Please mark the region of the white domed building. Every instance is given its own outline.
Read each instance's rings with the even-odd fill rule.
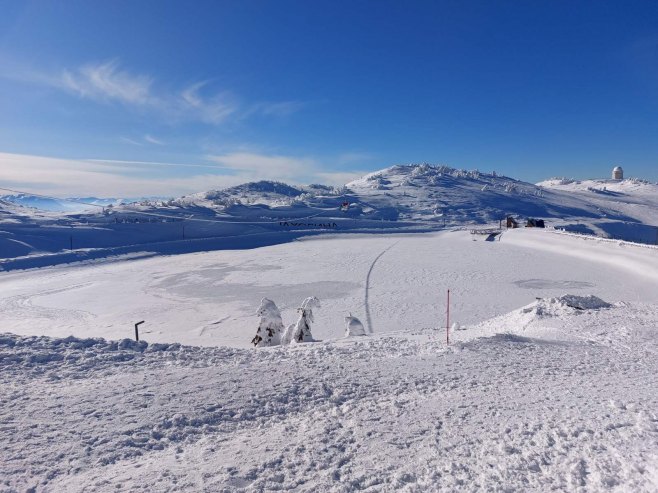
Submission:
[[[615,180],[622,180],[623,178],[623,169],[619,166],[617,166],[613,168],[612,173],[612,179]]]

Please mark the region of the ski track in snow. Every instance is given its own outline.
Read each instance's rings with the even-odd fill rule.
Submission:
[[[392,244],[379,253],[370,265],[366,278],[364,300],[364,307],[366,315],[366,322],[368,326],[368,330],[370,334],[373,334],[374,332],[370,310],[369,299],[370,285],[370,281],[371,275],[375,265],[380,258],[387,252],[396,245],[399,241]]]
[[[93,319],[95,317],[90,313],[80,310],[63,309],[40,306],[34,302],[35,298],[61,293],[90,286],[92,283],[83,283],[59,288],[46,290],[27,295],[19,295],[7,298],[0,299],[0,312],[6,316],[10,316],[15,313],[19,314],[29,311],[32,317],[54,321],[63,319],[69,321],[72,327],[79,325]]]

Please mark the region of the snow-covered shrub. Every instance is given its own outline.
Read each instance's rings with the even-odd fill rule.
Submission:
[[[425,175],[429,173],[431,169],[429,164],[425,163],[422,164],[417,166],[412,169],[411,176],[414,177],[420,177]]]
[[[282,340],[282,344],[286,344],[306,342],[310,342],[314,341],[311,331],[311,323],[314,321],[313,316],[313,308],[320,308],[320,302],[318,298],[314,297],[309,297],[304,300],[299,308],[298,307],[299,318],[296,323],[289,325],[285,332]]]
[[[359,319],[351,315],[351,313],[345,317],[345,321],[347,325],[346,330],[345,337],[353,336],[362,336],[366,335],[366,333],[363,325]]]
[[[262,298],[257,314],[260,318],[260,322],[256,335],[251,342],[257,347],[263,347],[279,345],[281,342],[281,336],[284,329],[280,312],[278,308],[274,302],[267,298]]]

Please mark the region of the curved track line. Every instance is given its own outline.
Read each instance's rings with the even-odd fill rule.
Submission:
[[[371,264],[366,277],[365,298],[364,302],[365,308],[366,317],[366,321],[368,328],[369,333],[374,333],[370,311],[369,302],[370,277],[375,265],[380,258],[388,251],[396,245],[401,240],[398,240],[389,246],[379,253],[379,255],[375,258]]]

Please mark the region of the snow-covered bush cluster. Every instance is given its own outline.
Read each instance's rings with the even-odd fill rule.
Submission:
[[[313,309],[321,306],[318,297],[307,297],[298,309],[298,320],[284,328],[281,314],[279,309],[273,301],[267,298],[263,298],[257,312],[260,320],[256,335],[251,342],[257,347],[267,347],[281,345],[287,345],[314,341],[310,326],[314,322]],[[367,335],[361,321],[350,313],[345,319],[346,325],[346,337]]]
[[[311,331],[311,324],[314,320],[313,315],[313,308],[319,308],[320,304],[319,299],[315,297],[307,297],[298,309],[299,316],[297,321],[287,327],[281,341],[283,345],[294,343],[310,342],[314,341]]]
[[[570,179],[565,177],[553,177],[546,181],[551,182],[553,182],[558,185],[568,185],[574,183],[575,181],[574,179]]]
[[[413,177],[417,177],[427,175],[430,171],[432,169],[429,164],[425,163],[422,164],[418,166],[417,166],[412,170],[411,175]]]
[[[297,321],[284,329],[280,311],[274,302],[268,298],[263,298],[257,313],[260,318],[260,322],[256,335],[251,342],[257,347],[263,347],[281,345],[288,345],[294,343],[310,342],[314,341],[311,330],[311,325],[314,320],[313,315],[313,308],[320,308],[320,302],[318,298],[314,297],[308,297],[302,302],[301,306],[297,309],[299,315]]]
[[[263,298],[256,314],[260,317],[260,321],[256,335],[251,342],[257,347],[263,347],[279,345],[284,328],[280,312],[278,308],[274,302],[267,298]]]

